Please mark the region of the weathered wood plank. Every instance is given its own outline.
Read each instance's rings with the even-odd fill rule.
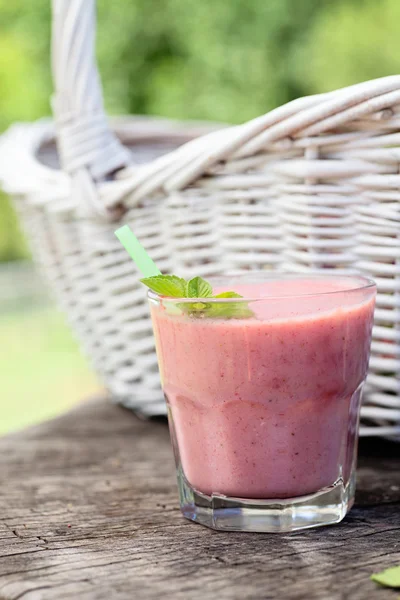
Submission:
[[[95,401],[55,420],[0,440],[0,600],[51,600],[170,599],[185,600],[189,598],[216,599],[355,600],[396,598],[389,590],[381,589],[368,580],[372,572],[400,562],[400,449],[398,445],[373,441],[362,444],[357,505],[342,525],[289,535],[231,534],[217,533],[185,521],[179,514],[172,455],[165,423],[141,422],[126,411],[102,401]]]

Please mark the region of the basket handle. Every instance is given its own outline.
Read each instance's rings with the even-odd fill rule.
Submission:
[[[86,172],[94,182],[104,179],[115,171],[129,164],[130,158],[128,150],[123,147],[109,127],[103,106],[102,89],[95,59],[95,27],[96,23],[95,0],[52,0],[53,15],[52,26],[52,67],[54,86],[54,94],[52,100],[52,106],[55,119],[57,140],[62,168],[70,174],[82,176],[82,170]]]

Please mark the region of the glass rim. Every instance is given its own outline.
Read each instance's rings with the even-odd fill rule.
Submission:
[[[167,301],[171,303],[222,303],[227,304],[232,303],[243,302],[247,303],[282,299],[287,298],[304,298],[333,296],[341,294],[349,294],[365,290],[372,289],[376,290],[377,286],[374,280],[366,276],[356,274],[352,275],[316,273],[276,273],[261,271],[257,271],[247,271],[231,274],[215,275],[207,277],[207,281],[211,284],[216,281],[229,280],[257,279],[259,277],[262,282],[306,279],[325,280],[329,281],[340,280],[359,282],[359,285],[355,285],[334,290],[302,293],[282,293],[258,297],[248,296],[229,298],[216,298],[202,297],[198,298],[176,297],[163,296],[151,290],[147,291],[148,300]]]

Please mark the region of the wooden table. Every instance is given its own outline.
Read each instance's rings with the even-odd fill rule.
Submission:
[[[278,535],[218,533],[184,520],[179,513],[173,463],[166,424],[162,422],[142,422],[125,410],[100,400],[88,403],[62,417],[0,440],[0,600],[31,600],[196,599],[209,600],[242,599],[301,600],[380,600],[396,598],[399,593],[379,587],[368,579],[372,572],[400,563],[400,445],[371,440],[362,443],[356,506],[341,525],[292,534]]]

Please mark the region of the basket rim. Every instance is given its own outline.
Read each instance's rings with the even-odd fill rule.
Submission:
[[[187,140],[188,130],[182,135],[182,127],[195,123],[196,135],[187,142],[175,149],[144,164],[121,167],[114,179],[98,183],[100,202],[104,209],[104,215],[117,204],[131,208],[144,198],[161,192],[167,195],[181,190],[191,185],[221,161],[241,160],[260,152],[269,145],[286,142],[291,146],[297,138],[314,138],[317,146],[320,134],[335,130],[350,122],[361,120],[371,114],[384,113],[382,118],[387,118],[388,109],[394,105],[400,105],[400,74],[357,84],[328,93],[298,98],[244,124],[227,127],[204,124],[199,131],[199,122],[188,122],[143,116],[121,117],[109,121],[117,133],[131,123],[136,125],[135,138],[140,124],[154,127],[151,134],[153,140],[167,129],[170,137],[172,132],[183,141]],[[34,124],[14,126],[0,140],[0,178],[6,191],[10,193],[39,193],[50,188],[56,183],[59,188],[56,195],[67,196],[70,190],[72,177],[64,172],[47,167],[38,161],[36,155],[40,147],[57,135],[52,120],[42,120]],[[18,144],[16,138],[22,139],[21,128],[32,127],[23,142]],[[21,162],[25,175],[28,181],[21,182]],[[15,126],[19,131],[19,135],[14,137]]]
[[[64,188],[72,177],[60,167],[53,168],[40,161],[37,154],[48,145],[57,145],[57,133],[54,118],[43,118],[32,122],[18,122],[11,125],[0,137],[0,183],[5,192],[12,194],[26,194],[39,192],[42,185],[44,190],[48,186],[60,185]],[[117,115],[109,118],[109,122],[113,130],[124,145],[137,145],[148,142],[176,141],[183,145],[197,137],[229,126],[229,124],[195,120],[181,120],[149,115]],[[28,183],[21,181],[21,162],[23,165],[24,173],[28,175]],[[69,188],[62,196],[68,194]],[[135,139],[130,140],[130,136]]]

